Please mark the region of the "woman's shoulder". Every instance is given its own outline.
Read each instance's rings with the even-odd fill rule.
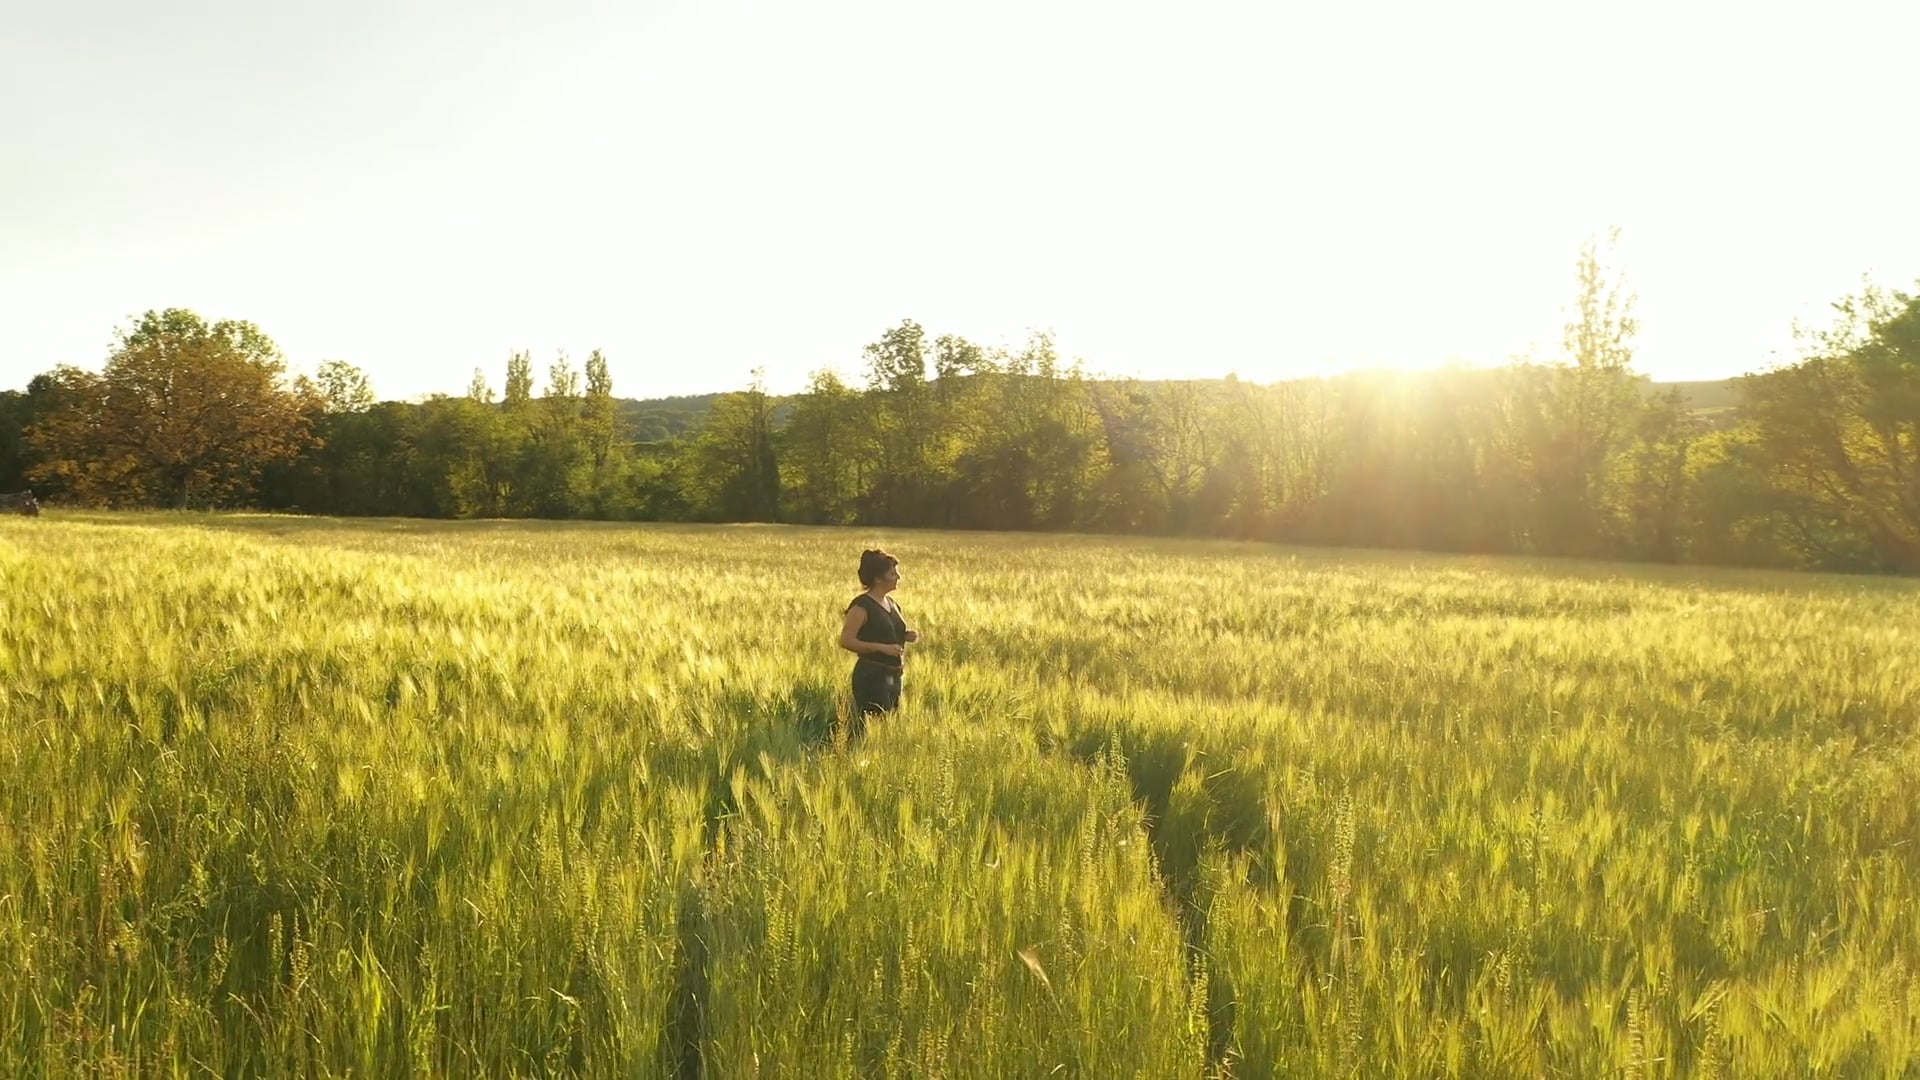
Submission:
[[[901,608],[891,596],[882,601],[876,600],[869,594],[863,592],[852,599],[845,610],[849,611],[859,608],[871,614],[897,617],[901,616]]]

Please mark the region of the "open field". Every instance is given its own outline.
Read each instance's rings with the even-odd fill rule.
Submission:
[[[1920,1064],[1920,586],[1902,581],[1060,537],[723,527],[617,527],[101,514],[0,520],[0,1066],[5,1075],[1184,1076],[1915,1076]],[[851,660],[832,645],[860,549],[878,543],[902,557],[901,603],[926,636],[910,659],[906,708],[849,749],[831,737]]]

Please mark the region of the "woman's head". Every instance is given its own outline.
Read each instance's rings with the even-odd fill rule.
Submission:
[[[871,589],[878,584],[892,585],[898,581],[898,560],[883,550],[869,549],[862,552],[858,573],[859,579],[864,587]]]

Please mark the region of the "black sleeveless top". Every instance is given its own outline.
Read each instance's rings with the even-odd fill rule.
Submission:
[[[906,625],[897,605],[890,602],[884,605],[873,600],[869,595],[862,593],[854,598],[848,607],[860,606],[866,610],[867,617],[855,636],[859,641],[906,645]],[[902,668],[902,658],[884,654],[863,652],[858,655],[861,661],[892,668]]]

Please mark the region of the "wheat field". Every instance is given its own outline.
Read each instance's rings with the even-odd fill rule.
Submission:
[[[339,521],[262,516],[73,514],[0,521],[0,1065],[13,1076],[1892,1077],[1920,1075],[1920,589],[1905,581],[1098,538],[789,528]],[[901,604],[925,636],[910,657],[904,708],[851,747],[838,732],[850,660],[833,645],[860,549],[874,545],[902,558]]]

